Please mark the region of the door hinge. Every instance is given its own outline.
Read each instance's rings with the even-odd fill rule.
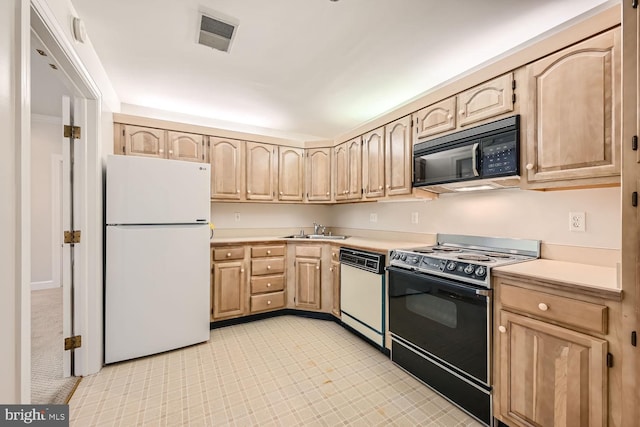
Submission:
[[[631,336],[631,345],[635,347],[636,345],[637,347],[637,333],[636,331],[632,331]]]
[[[512,90],[515,90],[516,88],[516,82],[515,78],[512,82]]]
[[[613,355],[611,353],[607,353],[606,360],[606,364],[609,368],[613,367]]]
[[[632,0],[632,6],[633,8],[637,8],[638,6],[638,0]]]
[[[74,126],[64,125],[64,137],[67,138],[80,139],[81,137],[81,128],[76,126]]]
[[[515,105],[516,99],[516,95],[514,92],[512,95],[512,103],[514,103]]]
[[[632,206],[637,207],[638,203],[638,194],[637,192],[633,192],[632,195]]]
[[[80,243],[81,241],[81,231],[64,231],[64,243],[67,244],[73,244]]]
[[[632,138],[632,150],[637,151],[638,149],[638,136],[636,135],[635,134]]]
[[[74,336],[66,338],[65,337],[64,344],[64,351],[80,348],[82,344],[81,336],[79,334],[78,336]]]

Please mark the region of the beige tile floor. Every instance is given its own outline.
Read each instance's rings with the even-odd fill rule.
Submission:
[[[97,374],[84,378],[70,401],[70,426],[339,426],[481,426],[476,421],[393,364],[387,357],[334,322],[290,316],[284,316],[213,330],[209,342],[184,349],[105,367]]]

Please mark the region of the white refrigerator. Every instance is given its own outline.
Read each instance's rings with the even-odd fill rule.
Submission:
[[[209,340],[210,303],[209,225],[210,211],[210,164],[130,156],[111,155],[107,158],[106,179],[105,318],[105,363],[112,363],[158,353]]]

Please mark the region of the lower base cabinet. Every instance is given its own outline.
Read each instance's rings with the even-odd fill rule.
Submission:
[[[246,308],[246,263],[244,259],[245,255],[244,247],[215,247],[211,249],[212,258],[211,281],[211,321],[241,316],[245,314]]]

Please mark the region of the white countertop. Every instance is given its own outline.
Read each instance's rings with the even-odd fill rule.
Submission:
[[[621,292],[616,268],[544,259],[539,259],[495,268],[491,270],[495,275],[511,276],[515,275],[533,279],[548,281],[561,287],[571,288],[599,294],[617,299],[621,296]]]

